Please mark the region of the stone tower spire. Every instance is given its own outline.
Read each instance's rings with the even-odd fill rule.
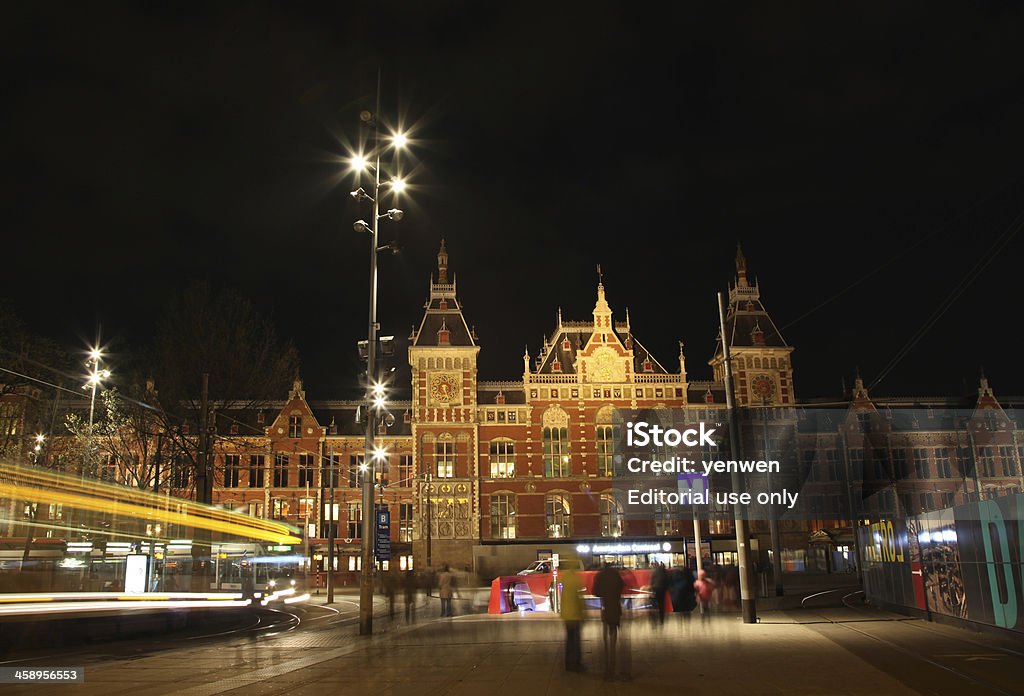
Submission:
[[[448,261],[448,256],[444,239],[441,239],[440,248],[437,256],[438,266],[438,284],[445,284],[449,282],[447,277]]]
[[[737,249],[735,262],[736,266],[738,286],[743,287],[748,287],[747,274],[747,268],[745,256],[743,255],[741,243],[737,241]]]

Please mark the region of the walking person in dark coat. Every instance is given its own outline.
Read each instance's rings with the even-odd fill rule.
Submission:
[[[413,570],[410,569],[406,571],[403,582],[404,586],[405,616],[406,623],[415,622],[415,617],[416,611],[415,604],[417,591],[419,583]]]
[[[604,676],[607,681],[615,678],[618,631],[622,616],[622,595],[624,587],[624,583],[618,570],[607,562],[595,577],[593,588],[594,595],[600,598],[602,606],[601,614],[603,630],[605,672]]]
[[[694,590],[694,578],[690,567],[685,567],[672,569],[669,575],[669,594],[671,598],[674,612],[684,612],[688,617],[697,605],[696,594]]]
[[[655,612],[653,618],[655,625],[664,625],[666,606],[666,596],[669,586],[669,580],[667,571],[662,563],[655,563],[651,578],[651,589],[653,597]]]

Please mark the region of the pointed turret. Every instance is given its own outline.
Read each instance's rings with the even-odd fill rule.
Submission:
[[[741,243],[737,241],[737,249],[735,262],[736,266],[737,280],[737,285],[740,287],[748,287],[747,274],[747,266],[745,257],[742,251]]]
[[[764,403],[784,405],[795,403],[790,360],[791,346],[786,342],[762,303],[758,282],[751,284],[748,279],[748,264],[741,245],[737,244],[735,263],[736,273],[735,284],[729,285],[729,301],[725,321],[725,333],[734,362],[733,369],[737,402],[741,406]],[[723,353],[720,337],[716,334],[716,345],[710,363],[714,369],[715,380],[724,381]]]
[[[605,289],[602,282],[599,281],[597,288],[597,298],[593,312],[594,324],[594,333],[609,332],[612,326],[611,321],[612,311],[605,297]]]
[[[445,345],[470,347],[477,345],[473,332],[469,328],[462,313],[461,305],[456,296],[456,286],[453,275],[450,283],[448,272],[448,255],[444,239],[442,239],[437,257],[438,273],[436,282],[431,278],[429,298],[425,304],[425,313],[418,330],[414,330],[410,337],[414,347]]]
[[[448,256],[444,239],[442,239],[440,245],[440,249],[437,256],[438,270],[438,284],[447,284]]]

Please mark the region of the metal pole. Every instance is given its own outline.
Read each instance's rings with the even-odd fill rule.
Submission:
[[[774,490],[770,466],[767,475],[767,483],[769,495],[769,524],[773,574],[775,585],[775,596],[784,596],[779,528],[775,506],[771,502],[770,497]],[[768,414],[767,398],[762,396],[763,414],[763,432],[765,460],[770,460],[769,447]]]
[[[694,538],[695,536],[696,560],[696,568],[698,575],[703,568],[701,544],[701,539],[700,524],[695,511],[694,510],[693,524]]]
[[[428,469],[427,476],[427,563],[428,570],[432,568],[432,554],[431,549],[432,527],[432,472]],[[429,595],[429,587],[428,592]]]
[[[307,468],[306,493],[304,504],[305,508],[304,546],[305,564],[305,586],[308,591],[309,585],[309,574],[311,563],[309,540],[309,532],[310,504],[309,506],[310,499],[308,474],[310,470]]]
[[[749,554],[747,529],[741,504],[735,503],[734,508],[735,534],[739,569],[742,618],[744,623],[756,623],[756,600],[751,591],[749,573]],[[720,291],[717,295],[720,324],[720,329],[725,375],[725,383],[729,429],[730,456],[734,460],[739,460],[739,443],[734,400],[730,349],[726,330],[723,295]],[[733,492],[739,495],[744,489],[742,478],[738,471],[734,471],[731,476]]]
[[[853,483],[851,475],[848,444],[846,431],[841,428],[840,435],[846,474],[846,494],[853,534],[854,554],[858,583],[863,584],[862,565],[859,536],[859,517],[854,509],[852,493]],[[864,476],[862,470],[860,480],[863,481]],[[862,469],[863,467],[863,456],[862,458]]]
[[[380,71],[378,70],[376,109],[373,117],[375,160],[372,229],[372,236],[370,248],[370,280],[367,354],[364,468],[362,484],[362,531],[359,635],[372,635],[373,568],[374,562],[373,550],[374,514],[373,485],[375,477],[373,456],[375,415],[371,410],[373,406],[373,384],[375,377],[375,362],[377,346],[377,257],[379,214],[380,176],[380,143],[379,132],[380,100]]]
[[[329,504],[330,524],[328,528],[328,563],[326,583],[327,585],[327,604],[334,604],[334,551],[336,532],[337,516],[335,509],[335,456],[334,449],[332,446],[330,455]]]

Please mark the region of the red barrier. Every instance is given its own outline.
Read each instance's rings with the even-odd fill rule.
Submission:
[[[533,573],[524,575],[501,576],[492,580],[491,591],[488,606],[488,613],[499,614],[521,610],[536,611],[550,611],[550,593],[552,582],[552,573]],[[623,599],[627,608],[634,608],[638,605],[645,606],[650,603],[650,579],[652,571],[648,569],[619,569],[624,584]],[[580,571],[580,578],[586,597],[593,598],[593,582],[598,571]],[[671,599],[665,596],[666,612],[672,612]]]

